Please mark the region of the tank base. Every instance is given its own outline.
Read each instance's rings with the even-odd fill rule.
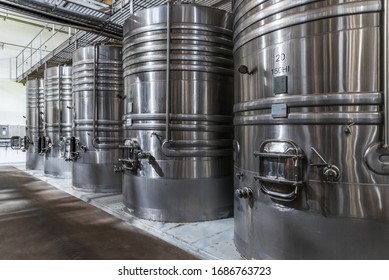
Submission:
[[[114,173],[114,164],[85,164],[74,162],[73,165],[73,174],[72,181],[73,187],[77,190],[88,192],[109,193],[122,193],[122,174],[118,174]]]
[[[44,175],[50,177],[58,178],[63,179],[68,179],[72,178],[72,162],[66,162],[64,159],[60,158],[52,158],[48,157],[45,159],[44,166]]]
[[[230,217],[233,212],[233,189],[230,177],[203,179],[170,179],[141,177],[125,174],[123,178],[123,194],[124,204],[133,215],[144,219],[167,222],[195,222],[219,219]]]
[[[37,153],[31,153],[27,152],[26,155],[26,169],[35,170],[43,170],[44,166],[44,156],[40,155]]]
[[[329,216],[328,217],[308,212],[280,209],[258,204],[249,218],[250,222],[243,224],[238,221],[243,213],[235,207],[235,232],[234,239],[237,249],[245,259],[268,259],[287,260],[296,259],[300,260],[313,259],[335,260],[374,259],[389,259],[389,241],[387,237],[389,233],[389,228],[387,222],[378,222],[366,219]],[[245,224],[250,228],[244,228]]]

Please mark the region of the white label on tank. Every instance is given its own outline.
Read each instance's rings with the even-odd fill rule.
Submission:
[[[273,104],[271,109],[272,117],[275,118],[286,118],[288,116],[287,113],[287,105],[285,104]]]
[[[129,102],[127,106],[127,111],[128,113],[132,113],[133,109],[133,102]]]
[[[126,125],[131,126],[132,126],[132,119],[127,119],[126,121]]]

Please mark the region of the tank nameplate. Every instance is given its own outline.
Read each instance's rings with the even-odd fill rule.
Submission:
[[[288,76],[278,76],[273,78],[274,90],[274,94],[284,94],[288,93],[288,88],[287,84]]]

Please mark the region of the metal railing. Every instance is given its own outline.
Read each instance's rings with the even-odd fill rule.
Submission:
[[[59,26],[54,24],[47,24],[42,29],[23,49],[16,57],[16,77],[20,77],[29,70],[34,68],[42,59],[58,46],[73,35],[75,34],[76,30],[72,28],[63,26]]]

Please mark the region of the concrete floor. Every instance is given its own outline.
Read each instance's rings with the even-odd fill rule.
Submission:
[[[84,259],[94,260],[107,259],[119,260],[124,259],[130,260],[157,259],[196,259],[195,256],[139,229],[122,220],[117,218],[24,172],[13,167],[1,166],[0,171],[0,259],[15,260],[37,260],[63,259],[67,260]]]
[[[71,184],[71,179],[60,179],[44,176],[43,171],[29,170],[25,170],[25,163],[14,163],[13,166],[19,170],[19,175],[26,173],[33,176],[37,181],[41,180],[61,191],[65,194],[70,194],[75,200],[79,199],[97,208],[127,224],[137,228],[140,232],[144,231],[153,236],[183,250],[188,253],[189,258],[232,260],[242,259],[234,244],[233,237],[234,225],[233,218],[212,221],[193,223],[166,223],[144,220],[133,216],[127,212],[122,202],[123,199],[121,194],[99,194],[82,192],[74,189]],[[4,170],[5,165],[0,163],[0,170]],[[99,219],[99,211],[94,219]],[[177,259],[181,259],[181,256],[171,257]],[[169,259],[169,257],[162,257],[162,259]],[[74,210],[74,214],[77,215],[77,210]],[[10,177],[13,172],[8,172]],[[2,211],[0,206],[0,216]],[[0,246],[2,244],[0,238]],[[0,180],[0,187],[2,183]]]

